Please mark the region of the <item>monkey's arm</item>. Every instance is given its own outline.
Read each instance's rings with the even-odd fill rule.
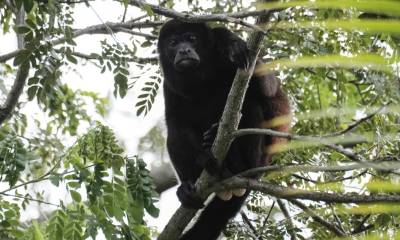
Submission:
[[[239,37],[229,30],[223,27],[218,27],[212,29],[214,35],[215,43],[215,49],[220,57],[222,61],[229,61],[233,63],[236,67],[244,69],[248,68],[249,62],[249,53],[247,43]]]
[[[189,127],[172,120],[167,120],[168,131],[167,144],[168,151],[172,162],[181,182],[181,184],[177,191],[177,196],[184,207],[197,209],[204,207],[202,200],[196,195],[195,182],[203,169],[201,160],[205,154],[198,136],[195,130]]]

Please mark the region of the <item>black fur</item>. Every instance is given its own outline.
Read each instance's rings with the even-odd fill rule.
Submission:
[[[203,134],[214,124],[220,120],[237,68],[246,68],[248,64],[248,50],[245,42],[227,29],[222,27],[212,28],[203,23],[186,23],[176,20],[171,20],[162,27],[159,38],[158,47],[161,65],[164,75],[164,89],[167,127],[168,131],[167,146],[172,162],[182,184],[179,188],[177,193],[180,200],[185,207],[198,208],[203,207],[202,203],[195,195],[194,183],[210,159],[213,160],[208,151],[202,146],[209,146],[208,142],[204,144]],[[279,81],[272,74],[263,76],[252,76],[243,107],[240,128],[261,128],[264,121],[289,113],[289,105],[286,96],[280,88]],[[230,200],[225,202],[216,198],[206,207],[195,226],[182,236],[181,239],[194,240],[209,240],[216,239],[226,224],[240,209],[248,193],[241,197],[234,197]],[[273,143],[274,139],[269,137],[252,135],[239,138],[233,142],[222,167],[230,173],[238,173],[247,169],[267,164],[270,157],[265,154],[265,147]]]

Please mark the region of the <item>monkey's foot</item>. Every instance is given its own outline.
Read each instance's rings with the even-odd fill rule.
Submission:
[[[243,196],[246,192],[246,189],[242,188],[240,188],[232,190],[232,194],[235,196],[239,197]]]
[[[246,192],[246,189],[233,189],[235,190],[231,190],[219,192],[217,194],[218,198],[219,198],[224,201],[228,201],[234,196],[239,197],[243,196]]]
[[[186,182],[182,182],[182,184],[178,187],[177,194],[178,198],[182,204],[185,208],[199,209],[204,207],[203,201],[201,199],[196,193],[195,185],[191,182],[187,181]]]

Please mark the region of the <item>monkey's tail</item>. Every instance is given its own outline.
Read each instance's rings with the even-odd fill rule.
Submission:
[[[221,232],[227,224],[230,219],[233,218],[240,209],[245,200],[248,195],[249,191],[247,191],[243,196],[239,197],[233,196],[231,200],[227,201],[224,201],[216,197],[208,204],[201,214],[194,226],[187,231],[179,240],[213,240],[217,239]]]

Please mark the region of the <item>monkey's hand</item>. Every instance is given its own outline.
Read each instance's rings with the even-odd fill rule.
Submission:
[[[247,69],[249,65],[249,50],[245,41],[232,32],[225,28],[221,27],[213,28],[214,36],[216,40],[216,52],[217,50],[224,61],[229,61],[235,64],[236,67],[244,69]]]
[[[204,150],[198,157],[198,163],[206,169],[209,174],[215,176],[220,177],[218,178],[222,179],[233,176],[233,173],[223,166],[218,166],[218,161],[212,153],[211,149],[216,136],[218,131],[219,123],[214,123],[203,135],[203,142],[202,146]]]
[[[199,196],[196,193],[195,185],[191,182],[190,181],[186,181],[181,183],[177,190],[177,194],[178,198],[183,206],[186,208],[197,209],[203,208],[204,206],[203,202]]]
[[[214,157],[211,151],[211,148],[216,136],[219,125],[218,123],[214,123],[209,130],[206,131],[203,135],[203,148],[205,149],[205,153],[201,154],[198,159],[201,159],[200,164],[203,164],[204,168],[212,175],[217,176],[222,179],[230,177],[234,175],[229,169],[223,166],[219,167],[217,163],[218,160]],[[246,193],[246,189],[235,189],[233,190],[218,192],[217,195],[221,200],[225,201],[229,201],[233,196],[240,197]]]
[[[216,176],[220,176],[221,170],[221,169],[218,165],[218,161],[214,156],[212,153],[211,149],[217,133],[219,124],[218,123],[214,123],[203,135],[203,141],[202,146],[204,151],[198,156],[197,160],[198,164],[204,168],[211,175]]]

